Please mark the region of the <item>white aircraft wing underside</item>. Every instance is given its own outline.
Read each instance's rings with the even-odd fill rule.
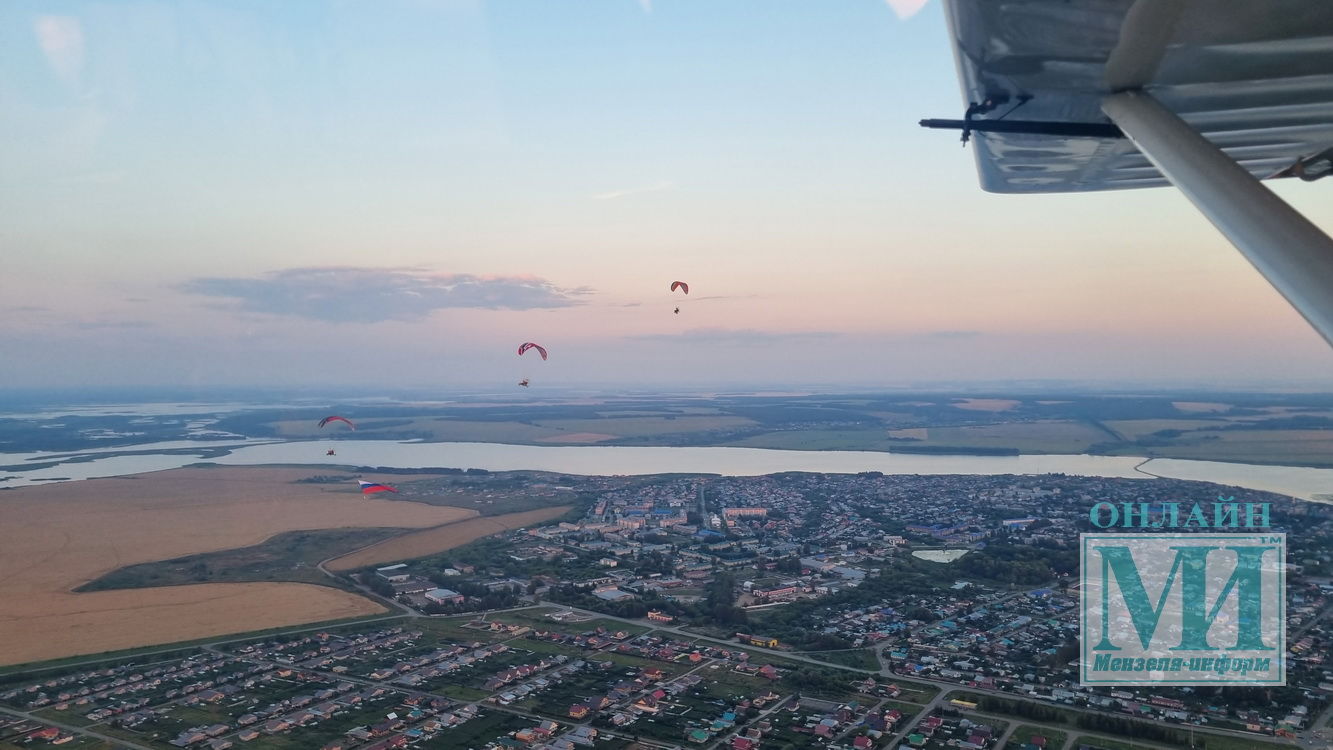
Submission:
[[[1297,163],[1333,148],[1333,0],[1107,0],[945,0],[965,102],[1002,101],[974,118],[1110,125],[1100,106],[1103,98],[1118,89],[1142,88],[1257,178],[1281,176]],[[1070,192],[1161,186],[1168,182],[1128,139],[1028,133],[975,132],[972,136],[981,184],[985,190],[1004,193]]]

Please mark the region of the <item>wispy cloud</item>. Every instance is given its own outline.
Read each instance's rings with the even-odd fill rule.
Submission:
[[[651,14],[653,10],[653,0],[637,0],[638,3],[642,10],[646,14]]]
[[[72,85],[76,83],[83,68],[85,47],[81,25],[78,19],[70,16],[40,15],[34,20],[34,29],[40,49],[55,72],[65,82]]]
[[[593,195],[591,199],[598,200],[612,200],[634,195],[670,190],[676,187],[675,183],[670,181],[663,181],[650,185],[610,191]]]
[[[747,299],[757,299],[762,297],[762,295],[756,294],[747,294],[745,295],[717,295],[693,297],[688,301],[694,302],[732,300]]]
[[[637,341],[674,342],[696,344],[724,344],[730,346],[757,345],[770,345],[777,342],[788,342],[805,340],[828,339],[840,335],[832,332],[779,332],[745,329],[699,328],[675,334],[643,334],[629,337]]]
[[[922,337],[934,339],[968,339],[980,337],[985,335],[983,332],[974,330],[939,330],[922,334]]]
[[[416,268],[376,268],[328,267],[287,269],[256,278],[200,278],[187,282],[180,288],[189,294],[236,299],[242,311],[296,317],[339,323],[371,323],[392,320],[420,320],[439,309],[457,308],[522,310],[565,307],[581,304],[577,297],[593,292],[587,288],[563,288],[543,279],[524,277],[485,277],[462,274],[439,274]]]
[[[928,0],[887,0],[887,3],[900,19],[907,19],[914,15],[918,12],[927,4]]]
[[[75,328],[82,330],[132,329],[139,329],[153,327],[154,324],[148,321],[136,320],[113,321],[101,320],[95,321],[84,321],[73,324]]]

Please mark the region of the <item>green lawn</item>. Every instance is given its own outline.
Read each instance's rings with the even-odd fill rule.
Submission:
[[[408,530],[393,528],[344,528],[315,531],[296,531],[279,534],[258,545],[123,567],[106,574],[77,589],[82,592],[115,589],[126,589],[214,582],[244,582],[291,581],[345,587],[342,582],[323,573],[317,567],[319,562],[403,533]]]
[[[502,613],[489,618],[496,620],[574,634],[595,630],[599,627],[605,628],[608,633],[624,631],[632,637],[648,632],[651,628],[603,618],[596,618],[585,620],[557,620],[544,616],[548,613],[566,611],[559,608],[543,607],[533,609]]]
[[[433,692],[435,692],[444,696],[464,701],[472,701],[483,700],[491,694],[486,691],[459,685],[447,685]]]
[[[1258,739],[1231,737],[1196,732],[1194,735],[1195,743],[1200,750],[1246,750],[1288,748],[1293,748],[1294,744],[1265,741]]]
[[[489,643],[510,638],[511,634],[503,633],[497,633],[484,629],[474,629],[463,626],[476,619],[476,615],[464,615],[459,617],[443,618],[418,618],[411,623],[412,628],[417,629],[443,640],[462,643],[475,642]]]
[[[1040,735],[1046,738],[1047,742],[1045,747],[1051,750],[1059,750],[1064,747],[1068,735],[1064,732],[1059,730],[1027,724],[1017,726],[1002,750],[1018,750],[1034,736]]]
[[[1083,744],[1090,746],[1099,750],[1145,750],[1148,748],[1155,748],[1155,745],[1133,745],[1127,742],[1088,735],[1083,735],[1076,737],[1074,744],[1075,748]]]
[[[58,746],[64,750],[113,750],[117,747],[103,740],[75,735],[75,739]],[[35,747],[53,747],[44,741],[20,742],[16,744],[11,741],[0,741],[0,750],[29,750]]]
[[[880,664],[873,650],[863,648],[861,649],[818,652],[804,652],[805,655],[820,661],[856,669],[871,670],[880,670]]]
[[[69,710],[61,711],[49,707],[33,712],[34,716],[69,725],[78,726],[87,726],[95,723],[86,718],[85,714],[91,709],[72,706]]]

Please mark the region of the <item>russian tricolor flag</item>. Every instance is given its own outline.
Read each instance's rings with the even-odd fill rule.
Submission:
[[[361,490],[363,494],[372,494],[382,492],[390,492],[397,493],[398,491],[389,485],[358,480]]]

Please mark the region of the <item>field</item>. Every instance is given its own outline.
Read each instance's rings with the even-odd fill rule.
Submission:
[[[778,431],[751,436],[725,443],[729,446],[791,450],[873,450],[888,451],[900,444],[890,439],[888,433],[882,429],[848,429],[842,430],[809,429],[797,431]]]
[[[1175,401],[1171,403],[1178,411],[1189,413],[1221,413],[1229,411],[1234,407],[1230,404],[1215,402],[1189,401]]]
[[[325,574],[316,567],[320,562],[404,533],[405,529],[352,528],[281,533],[258,545],[124,567],[103,576],[79,588],[79,592],[216,582],[288,581],[324,585],[340,585],[340,581]]]
[[[1333,429],[1318,430],[1212,429],[1188,431],[1161,444],[1148,447],[1131,446],[1113,451],[1122,454],[1145,454],[1156,457],[1315,466],[1333,466]]]
[[[861,649],[819,652],[804,652],[803,655],[821,661],[862,670],[878,670],[881,666],[873,650],[863,648]]]
[[[563,515],[572,506],[558,506],[511,514],[474,518],[392,538],[330,561],[326,567],[335,571],[351,570],[370,565],[424,557],[458,547],[488,535],[545,521]]]
[[[535,445],[581,445],[740,446],[810,450],[863,450],[959,454],[1078,453],[1169,456],[1296,465],[1333,465],[1329,440],[1309,433],[1333,431],[1333,393],[1096,393],[1052,393],[1040,398],[1001,393],[856,394],[737,393],[651,398],[619,397],[604,399],[529,399],[517,392],[511,400],[339,407],[359,425],[355,432],[338,422],[321,430],[316,426],[326,409],[269,408],[226,414],[214,427],[247,436],[312,439],[315,450],[347,439],[472,441]],[[135,437],[96,442],[70,424],[48,419],[0,425],[0,443],[17,447],[70,450],[123,446],[132,453]],[[149,436],[156,440],[184,439],[179,421],[116,415],[77,424],[109,432]],[[1200,434],[1196,432],[1239,427],[1275,431],[1278,437]]]
[[[457,748],[467,748],[479,746],[515,731],[533,726],[535,722],[520,716],[498,711],[485,711],[477,718],[456,727],[443,731],[434,738],[417,746],[427,750],[453,750]]]
[[[553,443],[568,444],[590,444],[619,439],[637,439],[734,429],[755,425],[753,420],[738,416],[659,413],[646,415],[611,412],[608,416],[590,418],[487,421],[423,415],[409,415],[380,419],[358,419],[358,429],[354,432],[338,423],[322,429],[310,420],[283,420],[270,423],[275,435],[287,438],[307,438],[335,440],[339,438],[414,438],[450,442],[497,442],[523,444]]]
[[[571,611],[560,607],[547,607],[535,609],[525,609],[506,613],[493,618],[512,623],[550,628],[567,632],[583,632],[602,627],[612,632],[623,631],[633,636],[648,632],[650,628],[605,618],[580,616],[553,618],[547,615],[555,613],[566,613]]]
[[[483,516],[493,516],[569,504],[580,497],[581,480],[560,474],[532,471],[511,471],[464,474],[440,474],[427,479],[418,479],[395,484],[398,493],[390,499],[471,509]],[[621,481],[625,484],[647,481],[627,478]]]
[[[889,430],[864,428],[783,430],[750,436],[727,443],[734,446],[802,450],[863,450],[908,451],[935,448],[955,448],[962,452],[969,450],[994,450],[1009,449],[1026,453],[1077,453],[1087,451],[1091,446],[1114,439],[1106,432],[1084,422],[1050,420],[1046,421],[1014,422],[979,425],[898,428]]]
[[[354,432],[337,423],[333,427],[318,428],[316,423],[306,420],[273,422],[272,426],[278,436],[289,438],[312,438],[333,440],[337,438],[369,439],[390,437],[403,438],[416,437],[430,440],[456,442],[474,442],[533,443],[545,438],[560,436],[560,430],[512,421],[478,421],[427,416],[409,416],[382,420],[358,419],[358,429]]]
[[[1075,453],[1082,452],[1092,445],[1110,439],[1109,435],[1103,431],[1085,423],[1068,421],[1037,421],[951,427],[932,427],[927,430],[928,436],[924,443],[938,445],[962,447],[993,448],[1014,448],[1026,453]]]
[[[1129,743],[1129,742],[1089,735],[1083,735],[1076,738],[1073,746],[1078,747],[1084,745],[1101,750],[1143,750],[1149,746],[1141,744],[1135,745]]]
[[[1276,750],[1280,748],[1291,748],[1295,745],[1265,741],[1258,739],[1226,737],[1199,732],[1194,735],[1196,747],[1200,750]],[[1076,738],[1073,744],[1075,748],[1084,745],[1101,750],[1141,750],[1158,746],[1160,743],[1151,744],[1137,743],[1127,740],[1118,740],[1092,735],[1081,735]]]
[[[1041,736],[1046,738],[1047,742],[1045,746],[1052,748],[1063,748],[1067,740],[1067,736],[1065,732],[1059,730],[1025,724],[1016,727],[1002,750],[1018,750],[1034,736]]]
[[[114,750],[115,746],[107,742],[93,738],[81,737],[76,738],[59,746],[64,750]],[[18,738],[17,742],[0,740],[0,750],[25,750],[29,748],[49,746],[47,742],[35,741],[24,741]]]
[[[381,500],[316,484],[294,484],[315,471],[296,468],[196,468],[34,487],[7,492],[0,509],[0,607],[0,664],[22,663],[306,623],[368,615],[381,611],[380,606],[356,595],[326,587],[289,583],[217,583],[75,594],[72,590],[113,570],[130,565],[261,544],[274,534],[304,529],[379,526],[417,528],[451,522],[474,514],[462,509]]]
[[[1009,399],[957,398],[952,404],[955,408],[991,412],[1000,412],[1010,410],[1018,406],[1021,402],[1017,400]]]
[[[730,416],[654,416],[650,417],[609,417],[597,419],[553,420],[537,420],[535,424],[567,433],[602,433],[624,438],[638,438],[672,434],[704,432],[752,426],[757,423],[750,419]]]
[[[461,404],[437,407],[390,407],[354,416],[363,424],[356,437],[498,442],[540,445],[713,445],[802,450],[865,450],[909,453],[1011,455],[1019,453],[1139,455],[1294,465],[1333,466],[1333,396],[1326,394],[1169,394],[1059,394],[1059,399],[993,394],[893,394],[715,394],[703,409],[698,398],[625,399],[591,402],[584,400]],[[287,412],[227,417],[219,426],[253,436],[315,437],[315,420],[296,420]],[[1254,436],[1247,427],[1274,433]],[[345,429],[330,437],[353,436]]]
[[[1120,435],[1127,440],[1135,440],[1145,437],[1162,430],[1179,430],[1183,431],[1220,426],[1224,426],[1228,423],[1219,419],[1204,420],[1200,419],[1145,419],[1143,420],[1115,420],[1104,422],[1105,426]]]
[[[615,435],[587,432],[572,432],[538,439],[538,442],[557,444],[590,444],[602,442],[615,439]]]

